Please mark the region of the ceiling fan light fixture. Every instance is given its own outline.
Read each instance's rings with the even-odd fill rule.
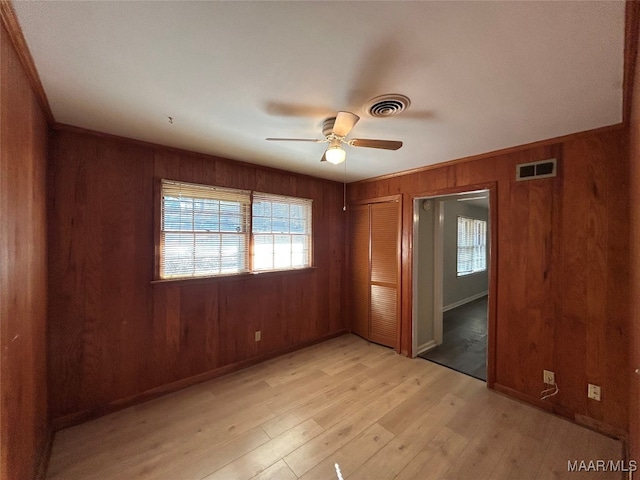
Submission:
[[[346,152],[339,146],[331,146],[326,150],[325,155],[326,160],[330,163],[336,165],[341,163],[345,161],[346,157]]]

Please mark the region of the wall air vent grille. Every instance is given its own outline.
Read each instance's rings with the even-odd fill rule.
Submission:
[[[516,165],[516,181],[531,180],[544,178],[555,177],[557,173],[557,159],[553,158],[546,160]]]

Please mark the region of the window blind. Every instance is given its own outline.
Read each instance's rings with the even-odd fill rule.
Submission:
[[[483,220],[474,219],[463,217],[458,217],[457,244],[457,275],[462,276],[477,272],[486,270],[486,244],[487,222]]]
[[[162,187],[160,257],[160,279],[206,276],[248,271],[249,231],[249,216],[251,197],[250,191],[186,183],[163,179],[161,183]]]
[[[258,192],[253,193],[252,220],[253,250],[252,266],[254,271],[260,271],[310,267],[312,263],[311,254],[312,230],[312,200],[301,198],[276,195]]]

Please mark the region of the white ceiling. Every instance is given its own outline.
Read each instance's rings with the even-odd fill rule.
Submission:
[[[398,152],[347,147],[347,177],[349,182],[622,122],[624,1],[484,2],[317,1],[297,2],[261,1],[161,2],[15,1],[14,6],[57,122],[137,139],[342,181],[345,168],[319,162],[325,145],[310,143],[276,143],[263,140],[267,137],[321,138],[321,121],[342,109],[362,116],[350,137],[402,140],[405,144]],[[413,105],[399,116],[380,119],[368,117],[361,109],[368,99],[388,92],[409,95]]]

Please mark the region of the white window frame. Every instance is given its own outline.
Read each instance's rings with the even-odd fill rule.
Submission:
[[[460,277],[486,271],[487,267],[487,221],[463,216],[457,216],[457,277]]]
[[[312,223],[313,201],[309,199],[162,179],[160,183],[160,212],[156,276],[157,280],[176,280],[302,269],[312,267]],[[269,214],[255,215],[256,226],[260,231],[253,232],[254,206],[269,204]],[[279,207],[273,213],[273,204]]]
[[[309,268],[312,264],[312,200],[303,198],[278,195],[260,192],[254,192],[252,198],[252,271],[257,272]]]
[[[249,272],[249,257],[250,203],[251,195],[250,191],[195,184],[163,179],[161,183],[161,198],[159,279],[176,279],[214,276]]]

